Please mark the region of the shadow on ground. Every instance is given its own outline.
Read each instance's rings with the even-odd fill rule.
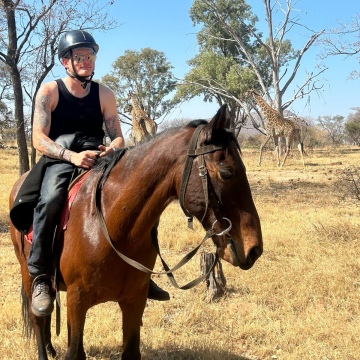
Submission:
[[[232,354],[224,350],[214,350],[198,349],[184,349],[180,350],[166,349],[159,349],[155,350],[151,349],[144,349],[143,354],[143,360],[193,360],[251,360],[250,358],[242,356]]]
[[[180,349],[166,348],[154,349],[142,346],[142,360],[254,360],[256,357],[251,358],[232,354],[225,350],[215,350],[199,349],[195,348],[191,349]],[[118,348],[110,347],[99,348],[94,346],[89,349],[86,349],[88,360],[92,359],[93,360],[97,359],[106,360],[121,360],[121,353]],[[59,359],[65,357],[65,349],[63,349],[58,352],[56,359]]]

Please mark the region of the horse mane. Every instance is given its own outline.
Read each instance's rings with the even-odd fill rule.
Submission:
[[[93,168],[92,167],[93,174],[97,174],[100,173],[99,185],[101,189],[102,188],[107,179],[110,174],[111,171],[121,158],[126,152],[129,148],[124,148],[117,150],[100,159],[97,160],[95,164]]]
[[[196,128],[200,125],[205,125],[209,122],[207,120],[201,119],[195,119],[197,120],[193,120],[188,123],[185,127]]]

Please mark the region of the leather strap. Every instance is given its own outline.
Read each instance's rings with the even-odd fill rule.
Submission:
[[[106,226],[105,220],[100,208],[101,200],[101,176],[100,176],[96,187],[95,202],[95,206],[98,217],[102,231],[107,241],[112,248],[121,259],[133,267],[139,270],[149,274],[167,274],[171,282],[176,288],[185,290],[193,287],[203,281],[210,273],[216,265],[219,259],[218,254],[216,253],[214,261],[208,273],[199,277],[196,279],[183,286],[179,286],[176,281],[172,273],[187,263],[197,252],[203,243],[213,235],[215,234],[214,230],[212,229],[206,232],[206,234],[202,241],[197,246],[181,259],[179,263],[170,269],[161,255],[159,245],[156,236],[155,246],[162,263],[166,271],[162,272],[155,272],[138,262],[128,257],[116,249],[111,239]]]
[[[197,157],[198,159],[198,165],[199,175],[201,178],[203,190],[205,201],[205,208],[203,216],[201,222],[204,219],[208,209],[209,200],[208,187],[208,175],[205,160],[203,155],[212,152],[219,150],[223,148],[222,146],[217,146],[213,144],[208,145],[198,148],[198,144],[199,136],[202,130],[205,125],[199,125],[194,132],[189,146],[188,155],[183,173],[180,190],[179,201],[182,209],[188,220],[189,227],[192,227],[192,221],[193,217],[185,206],[185,198],[186,190],[193,165],[194,158]]]
[[[192,218],[191,214],[188,211],[185,207],[184,200],[185,202],[185,197],[186,189],[191,172],[194,158],[196,156],[195,153],[197,143],[199,135],[204,125],[199,125],[196,129],[191,139],[189,147],[188,156],[185,165],[182,177],[179,199],[180,205],[183,211],[188,218]]]

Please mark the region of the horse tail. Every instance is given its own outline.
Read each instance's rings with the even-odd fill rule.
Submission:
[[[30,315],[30,303],[25,291],[24,286],[22,283],[21,292],[22,311],[23,327],[23,336],[29,339],[33,337],[34,335],[34,331],[31,320]]]

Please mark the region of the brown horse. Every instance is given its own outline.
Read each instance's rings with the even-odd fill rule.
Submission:
[[[106,301],[117,301],[121,309],[123,321],[123,350],[122,359],[140,360],[140,328],[147,297],[150,275],[132,267],[117,255],[117,251],[153,270],[157,255],[156,247],[152,241],[153,229],[167,205],[172,201],[179,198],[184,210],[188,216],[194,216],[200,220],[205,230],[212,229],[218,233],[212,236],[218,255],[228,262],[245,270],[251,268],[262,252],[262,236],[259,218],[253,201],[238,143],[229,128],[227,105],[223,105],[209,123],[202,121],[195,121],[183,127],[165,131],[146,143],[127,150],[119,162],[106,158],[97,161],[100,169],[105,162],[114,164],[102,184],[100,204],[101,210],[112,245],[107,240],[96,210],[95,192],[101,172],[95,167],[86,179],[73,203],[67,228],[57,241],[59,245],[59,271],[63,288],[67,293],[68,349],[64,359],[86,359],[83,343],[83,334],[86,314],[89,308]],[[35,317],[30,311],[29,316],[34,329],[38,347],[38,359],[48,359],[47,352],[54,356],[55,352],[51,342],[50,327],[51,316],[44,318]],[[26,294],[25,308],[29,313],[31,297],[31,280],[27,269],[28,243],[22,243],[20,233],[10,224],[12,241],[21,267],[23,286]],[[10,198],[11,205],[23,180],[24,176],[14,185]],[[195,150],[188,148],[195,142]],[[199,139],[192,140],[195,132]],[[182,176],[187,167],[188,173]],[[231,230],[225,235],[226,229]]]

